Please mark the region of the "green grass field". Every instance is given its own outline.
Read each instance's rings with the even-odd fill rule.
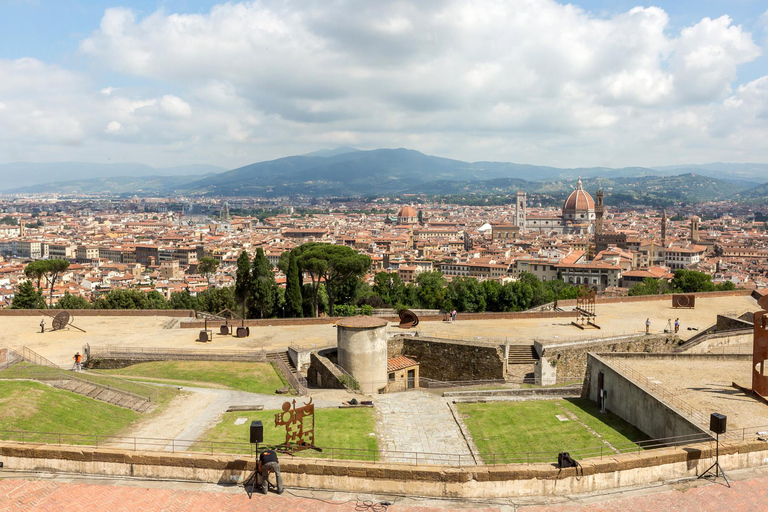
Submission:
[[[603,440],[623,451],[637,448],[636,442],[648,438],[641,431],[611,413],[601,414],[595,404],[588,400],[578,399],[564,399],[518,402],[473,403],[457,404],[457,408],[470,432],[481,455],[486,462],[525,462],[556,461],[558,452],[568,451],[576,459],[599,455],[601,448],[604,455],[615,453]],[[578,420],[596,432],[600,437],[567,415],[568,411],[575,414]],[[561,421],[557,416],[567,417],[569,421]]]
[[[323,458],[356,459],[372,459],[373,453],[357,453],[353,450],[377,450],[377,439],[375,435],[375,419],[373,409],[365,408],[356,409],[319,408],[315,410],[315,445],[326,449],[322,453],[314,450],[307,450],[296,454],[300,456]],[[205,433],[192,448],[193,451],[212,451],[211,442],[234,443],[230,446],[214,446],[213,451],[231,451],[235,453],[248,453],[249,431],[251,421],[261,420],[264,428],[264,442],[261,446],[274,446],[285,443],[285,427],[275,427],[275,414],[282,412],[278,410],[224,413],[220,423]],[[234,424],[238,418],[247,418],[246,422],[239,425]],[[327,448],[335,448],[344,450],[331,450]]]
[[[287,384],[270,363],[263,363],[202,361],[157,361],[132,365],[121,369],[111,370],[100,370],[99,373],[110,375],[117,375],[127,378],[185,386],[206,387],[216,387],[265,394],[274,394],[276,390]]]
[[[0,437],[8,439],[51,443],[78,444],[96,444],[94,438],[75,436],[69,437],[47,436],[26,433],[23,438],[5,431],[12,430],[23,430],[29,432],[57,432],[105,436],[116,435],[131,423],[138,419],[141,415],[133,411],[66,391],[53,388],[37,382],[0,380]]]

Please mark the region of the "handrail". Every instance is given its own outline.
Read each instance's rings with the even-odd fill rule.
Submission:
[[[268,358],[269,361],[277,365],[283,375],[291,386],[301,395],[306,395],[308,391],[305,379],[299,377],[292,371],[281,357],[277,354],[270,354]]]

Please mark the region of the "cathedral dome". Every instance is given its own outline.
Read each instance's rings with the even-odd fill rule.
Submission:
[[[397,215],[399,225],[400,224],[414,224],[418,222],[418,213],[413,207],[406,205],[401,208]]]
[[[569,214],[595,212],[595,203],[591,195],[584,190],[582,184],[581,179],[579,178],[576,189],[567,198],[563,206],[563,214]]]

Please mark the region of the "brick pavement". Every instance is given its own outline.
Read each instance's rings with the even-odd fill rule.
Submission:
[[[106,480],[102,482],[69,481],[60,477],[53,479],[25,479],[4,474],[0,481],[0,512],[32,511],[81,512],[94,510],[112,512],[132,511],[207,512],[219,511],[322,512],[374,512],[373,508],[367,508],[353,496],[333,499],[334,494],[317,492],[329,498],[322,500],[307,497],[310,491],[296,491],[297,496],[255,495],[250,501],[242,488],[185,483]],[[732,482],[732,489],[719,484],[699,485],[682,484],[674,488],[637,495],[637,490],[624,490],[608,495],[581,498],[580,504],[554,496],[549,505],[510,505],[444,501],[435,506],[424,506],[394,503],[387,512],[444,512],[448,510],[470,509],[476,512],[511,512],[516,509],[525,512],[627,512],[672,512],[768,511],[768,476],[762,475]]]

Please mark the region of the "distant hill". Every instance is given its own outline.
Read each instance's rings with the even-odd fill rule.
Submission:
[[[675,202],[691,203],[728,199],[757,200],[768,196],[767,191],[756,186],[768,180],[760,177],[762,172],[768,177],[768,164],[709,164],[692,166],[604,168],[560,168],[503,162],[469,162],[427,155],[410,149],[358,150],[349,146],[255,163],[227,171],[209,166],[186,166],[159,170],[137,164],[10,164],[0,167],[0,175],[20,177],[6,182],[4,187],[18,193],[52,192],[125,194],[133,193],[213,195],[218,196],[262,196],[271,197],[288,195],[366,197],[406,194],[450,195],[460,197],[490,195],[504,196],[523,190],[551,202],[562,200],[573,190],[577,178],[582,177],[585,188],[593,194],[601,184],[608,202],[636,204],[671,204]],[[24,184],[32,173],[35,181],[51,175],[63,177],[41,184],[36,182]]]
[[[186,174],[179,176],[120,176],[104,178],[96,178],[66,181],[54,183],[33,185],[4,191],[9,194],[48,193],[69,194],[82,194],[139,195],[162,195],[200,177]]]
[[[224,171],[226,168],[209,165],[188,165],[164,168],[155,168],[148,165],[135,163],[86,163],[76,162],[34,163],[18,162],[14,163],[0,164],[0,177],[4,177],[0,186],[3,191],[40,184],[47,184],[75,180],[128,176],[161,176],[202,175]]]

